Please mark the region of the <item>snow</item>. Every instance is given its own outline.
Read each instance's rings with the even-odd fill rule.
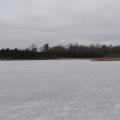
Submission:
[[[0,61],[0,120],[119,120],[120,118],[120,61],[112,62],[113,61],[107,62],[93,62],[86,60],[46,60],[42,61]]]

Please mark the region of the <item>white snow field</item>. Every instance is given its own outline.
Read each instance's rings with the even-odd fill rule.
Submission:
[[[120,120],[120,62],[97,62],[93,62],[86,60],[47,60],[43,61],[0,61],[0,120]]]

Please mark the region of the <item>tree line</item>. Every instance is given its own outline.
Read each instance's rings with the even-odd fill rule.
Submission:
[[[115,46],[109,45],[93,45],[85,46],[87,45],[70,44],[65,46],[63,45],[59,45],[50,47],[49,44],[45,44],[41,49],[42,50],[37,50],[39,49],[35,46],[37,45],[33,45],[23,50],[17,48],[13,49],[8,49],[10,48],[5,49],[1,49],[0,52],[0,59],[52,59],[69,58],[95,58],[112,57],[120,57],[120,45]]]

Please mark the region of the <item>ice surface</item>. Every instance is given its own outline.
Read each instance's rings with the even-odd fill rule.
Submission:
[[[0,120],[120,120],[120,62],[93,62],[85,60],[46,60],[44,61],[0,61]]]

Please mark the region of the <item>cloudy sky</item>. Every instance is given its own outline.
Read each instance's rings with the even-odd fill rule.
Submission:
[[[57,44],[64,44],[72,42],[77,43],[83,44],[102,43],[110,43],[114,44],[119,43],[120,37],[120,0],[0,0],[0,48],[3,47],[26,47],[34,43],[38,45],[41,45],[45,43],[48,43],[52,45]]]

